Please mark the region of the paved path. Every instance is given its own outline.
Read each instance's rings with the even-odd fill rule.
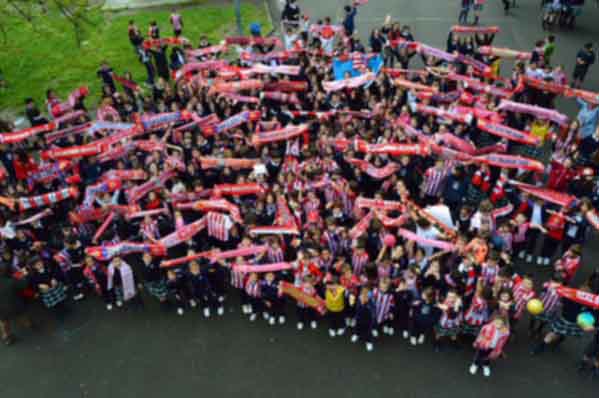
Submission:
[[[546,353],[541,359],[528,356],[528,340],[523,331],[507,349],[509,359],[500,361],[494,366],[492,378],[472,377],[466,373],[472,350],[452,351],[435,354],[429,345],[413,348],[398,336],[377,341],[374,353],[366,353],[362,346],[351,345],[348,338],[331,340],[322,326],[316,331],[297,332],[293,326],[269,327],[263,322],[251,323],[241,315],[234,299],[229,301],[226,315],[222,318],[206,321],[196,312],[181,317],[161,312],[155,302],[149,300],[145,312],[123,311],[106,312],[95,297],[78,306],[63,326],[47,320],[40,333],[22,331],[23,341],[10,348],[0,347],[0,397],[15,398],[26,397],[97,398],[228,397],[343,398],[347,397],[490,398],[598,398],[599,383],[580,379],[573,369],[585,340],[568,340],[559,353]],[[417,39],[443,47],[448,29],[457,17],[457,0],[372,0],[358,14],[358,27],[362,35],[381,22],[389,11],[403,23],[412,25]],[[498,1],[490,1],[482,20],[499,24],[504,31],[497,39],[498,44],[527,49],[535,39],[542,37],[536,0],[522,1],[514,17],[503,17]],[[599,11],[588,7],[593,12],[581,18],[577,31],[558,33],[557,60],[569,65],[581,43],[597,36]],[[345,1],[331,0],[300,0],[301,5],[313,15],[335,15]],[[585,255],[587,266],[599,255],[596,241],[588,246]],[[598,65],[590,73],[589,88],[597,89]]]

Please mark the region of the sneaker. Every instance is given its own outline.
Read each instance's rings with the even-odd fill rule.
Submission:
[[[336,333],[338,333],[336,334],[340,336],[344,335],[345,331],[345,328],[338,328]]]
[[[469,372],[471,375],[475,375],[476,374],[478,370],[478,366],[474,364],[472,364],[469,368]]]
[[[425,335],[424,334],[420,334],[422,335],[419,335],[418,340],[418,344],[420,344],[420,345],[424,343],[425,339]]]
[[[252,313],[249,318],[250,322],[254,322],[257,318],[257,314],[253,313]]]
[[[317,323],[316,321],[312,321],[310,322],[310,326],[312,329],[316,329],[317,327]]]
[[[386,326],[385,325],[382,329],[384,335],[385,334],[387,335],[388,333],[388,329],[390,329]]]
[[[350,337],[352,338],[350,339],[352,343],[356,343],[358,340],[358,335],[354,334]]]
[[[524,251],[520,251],[518,254],[518,259],[524,259],[525,255],[525,252]]]
[[[349,326],[354,327],[356,327],[357,322],[355,318],[353,319],[352,319],[350,323],[352,324]]]
[[[285,316],[279,316],[279,324],[281,324],[281,325],[285,323]]]
[[[191,299],[189,302],[190,306],[193,308],[195,308],[197,306],[197,302],[195,300]]]
[[[269,315],[268,313],[264,312],[263,312],[262,316],[264,320],[268,320],[270,316]]]
[[[217,313],[219,316],[223,316],[224,314],[224,307],[222,306],[218,308]]]
[[[336,336],[336,333],[334,329],[329,329],[328,332],[330,337],[333,338]]]
[[[123,306],[123,302],[121,301],[116,301],[116,305],[117,307],[121,307]]]
[[[348,327],[352,326],[351,325],[351,318],[347,317],[346,319],[345,317],[345,325]]]
[[[298,322],[297,325],[297,330],[303,330],[304,326],[305,325],[301,322]]]
[[[407,330],[404,330],[402,333],[402,337],[405,339],[408,339],[409,338],[409,334]]]
[[[538,256],[540,257],[537,257],[537,265],[541,265],[543,261],[542,257]]]
[[[211,314],[210,312],[210,308],[206,307],[205,309],[204,307],[203,314],[205,318],[209,318]]]
[[[372,333],[373,337],[378,338],[379,335],[378,330],[374,329],[373,328]]]
[[[225,300],[224,296],[219,296],[218,298],[218,302],[220,303],[224,302],[224,298]]]
[[[73,299],[74,301],[78,301],[82,300],[85,296],[84,297],[83,293],[79,293],[74,296],[73,295]]]
[[[412,336],[411,338],[410,336],[410,343],[412,346],[416,346],[417,345],[417,341],[416,337]]]
[[[532,261],[532,255],[528,254],[526,257],[526,261],[527,263],[531,263]]]
[[[275,317],[270,317],[268,321],[269,325],[275,325],[276,321]]]
[[[114,308],[113,307],[112,304],[107,304],[106,307],[107,310],[110,311]]]
[[[550,259],[547,257],[545,257],[544,260],[544,265],[547,266],[550,264]]]
[[[369,352],[373,351],[373,343],[369,342],[368,342],[364,345],[366,346],[366,350]]]
[[[181,316],[185,313],[184,312],[183,308],[178,308],[177,310],[177,314]]]
[[[489,366],[484,366],[483,369],[483,374],[485,377],[489,377],[491,374],[491,370]]]
[[[386,333],[390,336],[393,336],[394,334],[394,329],[393,327],[389,327],[387,331],[389,333]]]

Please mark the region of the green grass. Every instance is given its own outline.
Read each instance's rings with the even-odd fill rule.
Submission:
[[[9,43],[0,46],[0,66],[8,87],[0,91],[0,113],[22,113],[24,99],[30,96],[36,99],[42,107],[46,89],[53,88],[63,100],[74,88],[84,85],[90,86],[90,95],[86,102],[89,107],[96,108],[102,83],[95,74],[102,60],[107,60],[116,72],[120,74],[129,70],[137,82],[143,82],[146,76],[144,68],[139,61],[128,39],[127,32],[128,20],[133,19],[145,35],[150,20],[157,20],[163,37],[171,36],[172,30],[169,21],[170,9],[148,9],[113,13],[94,10],[87,15],[97,26],[87,28],[82,47],[78,49],[71,27],[59,16],[50,14],[44,33],[36,33],[25,23],[15,18],[8,31]],[[185,25],[183,34],[196,46],[202,33],[207,35],[212,42],[216,42],[226,35],[235,34],[236,30],[234,10],[230,5],[222,6],[210,5],[195,5],[180,10]],[[263,27],[263,32],[267,33],[270,29],[265,7],[260,3],[246,4],[242,5],[242,19],[246,33],[250,22],[260,22]]]

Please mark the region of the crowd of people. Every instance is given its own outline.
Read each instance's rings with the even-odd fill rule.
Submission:
[[[251,323],[263,318],[271,326],[284,324],[291,316],[298,330],[325,325],[331,338],[347,336],[352,343],[362,342],[368,351],[401,338],[415,346],[430,342],[436,350],[473,345],[475,353],[468,372],[491,376],[490,362],[501,356],[513,335],[526,332],[517,324],[527,321],[532,354],[537,355],[573,336],[593,336],[579,363],[581,371],[599,373],[599,334],[593,323],[599,303],[599,271],[581,253],[598,219],[597,151],[599,147],[599,95],[579,88],[596,57],[590,43],[579,53],[571,87],[563,68],[552,63],[555,37],[540,40],[530,52],[492,47],[498,27],[453,26],[444,51],[419,42],[409,26],[387,19],[364,46],[353,32],[363,0],[345,7],[345,16],[338,26],[329,17],[314,22],[303,16],[295,0],[286,1],[283,38],[263,37],[255,24],[249,37],[227,37],[222,43],[211,43],[203,36],[195,47],[184,36],[183,17],[174,11],[171,20],[173,35],[165,38],[154,21],[145,37],[131,20],[128,38],[147,71],[145,85],[103,63],[96,74],[103,81],[102,100],[94,113],[85,107],[86,87],[78,88],[65,101],[48,89],[46,113],[30,97],[24,102],[32,128],[0,134],[2,177],[0,184],[1,225],[0,333],[5,344],[13,343],[10,322],[26,313],[27,301],[39,300],[61,320],[79,300],[98,295],[109,311],[157,300],[164,311],[207,317],[223,315],[225,305],[238,304]],[[559,95],[579,102],[581,112],[571,120],[554,108]],[[501,62],[515,64],[508,78],[501,75]],[[234,62],[224,56],[237,50]],[[12,131],[9,122],[1,130]]]

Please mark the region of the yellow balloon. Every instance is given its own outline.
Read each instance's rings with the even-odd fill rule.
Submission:
[[[544,310],[544,307],[542,301],[538,299],[532,299],[528,301],[527,305],[527,309],[529,313],[533,315],[537,315],[541,314]]]

